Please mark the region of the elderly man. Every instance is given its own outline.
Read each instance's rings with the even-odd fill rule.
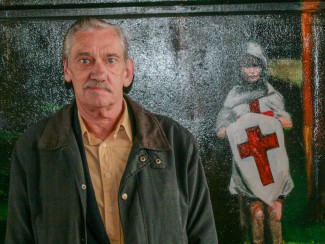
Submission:
[[[63,56],[64,76],[66,81],[72,83],[75,95],[75,102],[63,108],[49,118],[29,128],[17,142],[12,157],[8,218],[6,243],[142,243],[218,243],[208,188],[195,141],[189,132],[169,118],[153,114],[144,109],[123,93],[123,89],[132,83],[134,72],[133,60],[128,56],[128,43],[121,29],[102,20],[93,18],[78,20],[69,30],[64,41]]]

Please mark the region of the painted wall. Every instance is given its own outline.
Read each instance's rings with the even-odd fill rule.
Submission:
[[[238,199],[230,194],[228,188],[231,171],[231,154],[227,140],[218,139],[215,133],[216,117],[228,92],[234,84],[238,68],[236,64],[242,43],[248,40],[258,41],[265,49],[269,59],[270,83],[284,96],[287,110],[292,115],[294,128],[285,131],[285,140],[290,163],[290,171],[296,187],[286,199],[284,207],[283,230],[284,240],[288,243],[325,243],[325,217],[321,218],[325,206],[321,204],[325,192],[324,169],[324,108],[323,53],[325,15],[322,14],[325,8],[322,4],[305,6],[301,3],[242,3],[221,1],[217,4],[203,1],[189,2],[170,1],[135,2],[125,1],[23,1],[0,1],[0,108],[0,242],[4,235],[6,216],[10,154],[15,141],[26,127],[48,116],[73,99],[72,91],[65,85],[61,65],[61,51],[63,38],[66,30],[79,16],[95,15],[122,26],[130,40],[130,52],[135,61],[136,73],[129,95],[149,110],[172,117],[191,131],[198,140],[212,198],[220,243],[244,243],[245,235],[240,231]],[[313,131],[306,136],[306,124]],[[305,26],[311,28],[306,33]],[[310,113],[310,122],[306,116]],[[302,13],[307,17],[302,19]]]

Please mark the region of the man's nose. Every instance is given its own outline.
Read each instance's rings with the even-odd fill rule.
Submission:
[[[105,65],[100,61],[96,61],[94,65],[93,64],[93,68],[91,74],[91,79],[94,79],[100,81],[104,81],[106,78]]]

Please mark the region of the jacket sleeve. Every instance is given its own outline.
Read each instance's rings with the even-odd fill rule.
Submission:
[[[12,154],[11,166],[10,173],[10,179],[9,196],[8,209],[7,226],[6,233],[5,244],[22,244],[35,243],[33,235],[31,219],[31,215],[29,203],[27,180],[26,173],[19,161],[17,156],[16,147]]]
[[[189,213],[187,225],[188,243],[198,243],[211,244],[218,243],[216,230],[210,196],[203,167],[199,156],[197,151],[194,150],[191,159],[188,170],[189,204]]]

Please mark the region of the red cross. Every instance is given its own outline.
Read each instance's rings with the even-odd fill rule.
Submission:
[[[254,113],[261,113],[260,108],[259,100],[257,99],[249,103],[250,111]]]
[[[276,133],[269,134],[264,136],[261,132],[260,128],[261,127],[257,126],[246,129],[246,132],[248,137],[248,141],[238,145],[239,154],[242,159],[250,156],[254,157],[259,174],[261,181],[264,186],[269,184],[274,183],[274,181],[269,162],[267,156],[267,150],[272,149],[279,147],[277,138]]]

